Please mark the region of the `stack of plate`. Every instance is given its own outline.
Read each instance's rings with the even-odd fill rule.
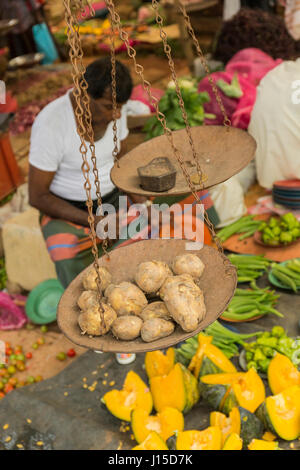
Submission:
[[[300,210],[300,180],[281,180],[283,181],[278,181],[274,183],[272,193],[274,202],[282,205],[294,210]]]

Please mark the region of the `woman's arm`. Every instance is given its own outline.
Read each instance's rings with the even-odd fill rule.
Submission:
[[[54,176],[55,172],[42,171],[30,164],[29,171],[29,203],[34,207],[41,211],[41,212],[54,218],[66,220],[84,226],[89,226],[88,219],[88,213],[75,207],[71,204],[52,194],[49,189]]]

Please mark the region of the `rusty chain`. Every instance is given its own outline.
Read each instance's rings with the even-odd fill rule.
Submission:
[[[191,191],[196,201],[201,204],[201,201],[194,185],[191,179],[181,154],[175,145],[172,131],[168,128],[165,115],[159,110],[159,101],[151,92],[151,85],[149,81],[145,79],[143,66],[137,63],[136,56],[136,50],[130,45],[128,33],[122,28],[119,14],[116,11],[113,0],[105,0],[111,17],[119,34],[120,39],[124,42],[129,57],[133,60],[135,72],[142,79],[142,85],[148,96],[150,102],[155,110],[157,118],[163,127],[164,133],[170,144]],[[214,227],[209,218],[205,210],[204,211],[204,219],[217,246],[219,252],[223,253],[223,247],[215,232]]]
[[[110,37],[111,59],[111,76],[112,80],[111,84],[112,92],[113,114],[113,145],[114,143],[113,155],[114,161],[119,168],[119,161],[117,157],[119,152],[118,144],[117,125],[117,116],[116,118],[117,110],[117,94],[116,87],[117,89],[116,80],[116,66],[115,43],[115,23],[113,18],[111,16],[111,32]]]
[[[176,0],[176,2],[180,11],[183,16],[186,28],[193,41],[198,57],[199,57],[204,68],[209,81],[218,104],[223,116],[223,122],[224,126],[229,127],[231,126],[231,122],[226,113],[222,100],[215,83],[213,79],[202,50],[191,23],[190,17],[187,13],[186,8],[182,0]]]
[[[171,47],[168,43],[167,35],[163,28],[163,19],[159,12],[159,2],[156,0],[152,0],[152,8],[154,9],[156,17],[156,22],[159,26],[160,34],[163,44],[164,51],[167,57],[171,73],[172,78],[175,84],[176,91],[182,115],[185,125],[185,127],[189,142],[192,152],[193,158],[196,164],[197,168],[197,172],[199,176],[199,182],[201,188],[205,180],[207,180],[207,176],[203,174],[200,164],[199,160],[199,156],[196,151],[187,115],[184,102],[179,84],[174,62],[172,56],[172,52]]]
[[[101,280],[98,261],[98,250],[96,238],[95,223],[95,218],[93,212],[93,203],[91,195],[91,183],[89,178],[90,166],[88,160],[88,147],[85,139],[88,138],[92,161],[98,202],[101,211],[102,203],[100,185],[95,153],[94,137],[94,133],[92,125],[92,117],[90,107],[90,99],[87,90],[88,86],[84,77],[85,69],[83,62],[83,54],[79,32],[79,26],[77,16],[79,11],[82,17],[85,15],[85,7],[91,5],[83,0],[75,0],[71,6],[71,0],[63,0],[65,11],[65,20],[67,25],[70,61],[72,65],[72,76],[74,84],[73,94],[75,101],[75,107],[74,111],[77,125],[77,132],[81,142],[79,150],[82,156],[82,172],[85,180],[84,185],[87,199],[86,203],[88,210],[88,221],[90,228],[90,237],[92,241],[92,252],[94,259],[93,264],[97,274],[96,278],[100,317],[102,326],[105,326],[104,311],[102,304],[102,297]]]

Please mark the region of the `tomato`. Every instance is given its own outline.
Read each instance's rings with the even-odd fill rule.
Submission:
[[[6,367],[5,369],[0,369],[0,377],[5,377],[5,376],[7,373]]]
[[[48,327],[46,325],[42,325],[40,329],[41,329],[42,333],[46,333],[48,331]]]
[[[4,398],[5,397],[5,393],[1,392],[0,393],[0,400]]]
[[[33,349],[36,349],[34,350],[38,349],[39,346],[37,342],[32,345]]]
[[[25,355],[21,353],[22,354],[18,354],[16,357],[17,361],[21,361],[24,362],[25,360]]]
[[[64,352],[60,352],[56,357],[58,360],[63,361],[65,360],[67,356],[66,355]]]
[[[15,387],[18,382],[18,380],[16,378],[12,377],[8,380],[8,384],[14,387]]]
[[[0,382],[0,391],[4,389],[4,385],[5,385],[1,380]]]
[[[40,375],[39,375],[35,377],[35,382],[39,382],[43,380],[43,377]]]
[[[6,394],[12,391],[13,391],[14,388],[11,384],[7,383],[4,388],[4,391]]]
[[[38,338],[37,343],[39,345],[41,345],[45,343],[45,339],[42,337],[40,338]]]
[[[13,352],[13,349],[9,347],[5,349],[7,350],[5,351],[6,355],[6,356],[10,356]]]
[[[13,365],[12,365],[8,367],[7,370],[8,374],[10,375],[14,375],[16,372],[16,367]]]
[[[20,381],[16,384],[16,388],[20,388],[26,385],[24,381]]]
[[[27,379],[27,383],[29,383],[30,384],[35,382],[35,380],[33,376],[29,376]]]
[[[26,353],[26,357],[27,359],[31,359],[32,358],[32,354],[33,353],[30,352]]]
[[[25,365],[23,361],[17,361],[17,362],[16,366],[19,371],[24,371],[25,369]]]
[[[76,351],[72,348],[70,349],[69,349],[67,353],[68,357],[72,357],[76,356]]]

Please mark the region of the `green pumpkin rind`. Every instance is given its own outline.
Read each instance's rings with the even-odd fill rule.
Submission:
[[[244,408],[243,407],[239,407],[240,418],[241,426],[240,436],[243,441],[243,449],[247,449],[248,444],[254,439],[259,439],[262,437],[264,430],[264,426],[263,424],[254,413],[252,413]]]
[[[170,451],[171,450],[176,450],[177,438],[177,433],[174,434],[167,439],[166,443]]]
[[[257,417],[262,423],[265,429],[266,429],[275,435],[279,435],[278,434],[273,426],[268,414],[266,406],[266,402],[263,402],[258,408],[255,413],[255,414]]]
[[[223,400],[227,390],[227,386],[214,384],[207,384],[203,383],[200,378],[199,385],[199,389],[200,395],[214,410],[218,410],[221,411],[220,406]]]
[[[186,395],[187,399],[186,401],[186,405],[183,411],[184,414],[191,410],[194,405],[198,402],[200,396],[199,395],[198,384],[196,379],[192,373],[186,368],[184,366],[180,365],[184,376],[184,382]]]
[[[205,375],[216,374],[224,372],[222,369],[215,364],[214,364],[212,360],[206,356],[203,359],[198,377],[198,379]]]
[[[239,407],[239,404],[237,399],[233,390],[230,390],[229,394],[226,396],[225,401],[222,405],[221,409],[219,411],[226,414],[227,415],[229,415],[230,411],[235,407]],[[230,386],[227,386],[226,389],[227,391]]]

